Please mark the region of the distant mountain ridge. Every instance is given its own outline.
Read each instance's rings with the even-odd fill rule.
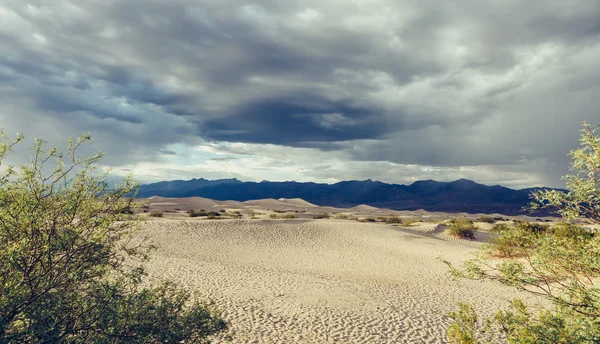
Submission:
[[[176,198],[197,196],[217,200],[229,200],[242,201],[272,198],[300,198],[308,202],[322,206],[351,207],[364,204],[380,208],[387,208],[399,210],[417,210],[478,213],[497,213],[509,215],[523,214],[522,208],[530,202],[529,194],[536,190],[550,188],[532,188],[516,190],[498,185],[488,186],[465,179],[461,179],[451,182],[439,182],[431,180],[417,181],[409,185],[389,184],[368,179],[363,181],[352,180],[329,184],[309,182],[271,182],[267,181],[257,182],[243,182],[235,178],[231,179],[209,180],[201,178],[185,181],[179,180],[154,183],[141,186],[137,197],[144,198],[152,196],[159,196]]]

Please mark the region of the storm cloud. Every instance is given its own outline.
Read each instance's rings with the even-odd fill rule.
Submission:
[[[559,176],[568,172],[569,150],[577,147],[581,120],[600,125],[600,68],[600,4],[597,0],[553,1],[486,1],[464,0],[451,2],[366,0],[360,1],[229,1],[135,0],[33,1],[0,0],[0,126],[10,133],[16,131],[58,142],[68,136],[89,132],[95,137],[95,147],[108,153],[104,163],[117,171],[132,171],[143,180],[164,180],[193,177],[330,181],[369,178],[403,183],[421,179],[453,180],[464,177],[485,183],[522,187],[538,185],[562,186]]]

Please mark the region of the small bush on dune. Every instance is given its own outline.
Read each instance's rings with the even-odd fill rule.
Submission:
[[[512,227],[505,224],[497,224],[492,228],[492,232],[498,235],[491,241],[488,248],[492,255],[504,258],[513,258],[525,256],[528,250],[535,249],[539,244],[541,240],[568,239],[575,239],[584,241],[592,239],[595,234],[583,228],[571,223],[561,223],[555,226],[541,225],[533,223],[521,222]]]
[[[516,229],[505,224],[495,224],[491,230],[491,232],[496,234],[496,237],[491,240],[488,249],[489,253],[494,256],[505,258],[515,257],[519,255],[519,249],[522,245],[522,238],[519,230]]]
[[[212,211],[213,212],[208,212],[206,215],[208,219],[213,219],[220,218],[221,214],[222,213],[218,212]]]
[[[318,214],[313,217],[313,219],[329,219],[330,217],[331,216],[327,213],[322,213],[324,214]]]
[[[501,233],[507,231],[511,229],[507,224],[494,224],[494,225],[491,230],[492,233]]]
[[[413,218],[406,218],[402,219],[402,225],[408,227],[415,223],[420,222],[420,220]]]
[[[250,211],[249,216],[252,219],[258,219],[257,215],[263,215],[263,213],[256,212],[254,211]]]
[[[550,226],[546,224],[541,224],[525,221],[521,222],[515,223],[515,228],[529,233],[536,234],[542,234],[546,232],[549,228]]]
[[[560,224],[553,226],[548,229],[548,233],[550,233],[558,238],[562,238],[577,239],[585,241],[593,238],[596,234],[572,223],[560,223]]]
[[[349,219],[349,215],[345,214],[336,214],[334,217],[337,219]]]
[[[399,224],[403,222],[401,218],[397,216],[393,216],[388,218],[384,221],[388,224]]]
[[[187,213],[189,217],[195,217],[208,216],[208,213],[202,210],[199,211],[189,210]]]
[[[467,239],[474,239],[476,232],[477,228],[470,219],[463,218],[453,219],[449,228],[449,233],[457,237]]]
[[[492,224],[496,222],[495,218],[494,218],[490,216],[482,216],[477,219],[478,223],[479,222],[489,223]]]
[[[289,213],[279,215],[275,213],[273,213],[268,216],[272,219],[293,219],[298,217],[295,214]]]
[[[154,211],[150,213],[149,216],[154,217],[163,217],[163,212],[158,211]]]

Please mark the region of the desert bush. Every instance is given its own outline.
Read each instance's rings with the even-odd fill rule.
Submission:
[[[252,219],[258,219],[257,215],[263,215],[263,213],[256,212],[251,210],[249,214],[249,217]]]
[[[349,215],[345,214],[343,214],[339,213],[341,214],[336,214],[334,217],[337,219],[349,219]]]
[[[112,210],[114,214],[130,215],[135,214],[131,205],[125,205],[121,207],[113,210]]]
[[[199,211],[189,210],[187,213],[189,217],[196,217],[207,216],[210,214],[202,210]]]
[[[415,223],[420,222],[420,220],[413,218],[403,218],[402,221],[402,226],[408,227]]]
[[[291,213],[279,214],[273,213],[268,216],[272,219],[293,219],[298,217],[295,214]]]
[[[398,224],[403,223],[402,219],[400,217],[396,216],[391,216],[393,217],[389,217],[384,221],[388,224]]]
[[[494,224],[491,229],[491,232],[496,233],[501,233],[507,231],[511,229],[507,224]]]
[[[3,161],[14,145],[21,141],[22,137],[12,141],[2,133],[3,140],[0,144],[0,296],[0,343],[165,343],[192,342],[205,343],[207,336],[222,331],[227,326],[214,312],[212,306],[192,301],[188,292],[169,283],[150,286],[145,283],[143,262],[148,256],[150,247],[128,239],[137,231],[137,223],[130,221],[119,221],[124,209],[133,209],[136,184],[127,178],[119,187],[111,188],[96,168],[101,154],[80,158],[77,149],[91,139],[87,136],[71,139],[65,154],[54,148],[47,149],[43,140],[36,140],[30,163],[17,167],[6,166]]]
[[[149,216],[154,217],[163,217],[163,212],[158,211],[154,211],[150,213]]]
[[[548,234],[552,235],[558,238],[564,238],[580,240],[585,241],[590,240],[597,234],[584,228],[572,223],[564,222],[551,227],[547,230]]]
[[[477,219],[478,223],[479,222],[489,223],[492,224],[496,222],[495,218],[491,216],[482,216]]]
[[[545,233],[549,228],[550,226],[546,224],[540,224],[533,222],[523,221],[521,222],[515,223],[515,228],[522,231],[531,233],[536,235],[540,235]]]
[[[450,227],[449,226],[448,230],[450,234],[460,238],[469,239],[474,239],[476,234],[477,227],[473,223],[470,219],[463,218],[452,219]]]
[[[549,209],[561,215],[568,223],[552,227],[523,222],[516,223],[513,229],[499,231],[499,233],[518,233],[518,242],[514,245],[517,255],[498,261],[482,256],[468,261],[459,270],[448,263],[454,276],[464,278],[493,280],[541,296],[551,302],[552,306],[533,314],[521,300],[516,299],[511,302],[506,310],[499,310],[493,318],[478,319],[470,306],[461,306],[461,311],[452,314],[453,323],[449,326],[448,339],[455,343],[476,343],[485,336],[482,331],[496,330],[503,333],[509,343],[600,343],[600,288],[597,283],[600,273],[600,236],[576,226],[572,221],[583,220],[589,223],[600,224],[600,187],[596,179],[600,171],[600,138],[596,134],[600,127],[592,128],[585,123],[580,140],[582,148],[571,151],[572,162],[571,167],[575,174],[565,176],[568,191],[543,190],[532,193],[534,201],[529,205],[529,210]],[[491,249],[495,248],[497,243],[491,242]]]
[[[220,218],[221,214],[220,212],[211,211],[211,212],[206,213],[207,218],[209,219],[213,219]]]
[[[491,232],[497,235],[490,241],[490,245],[486,246],[487,251],[494,256],[505,258],[516,257],[520,256],[520,250],[519,248],[523,246],[524,242],[521,234],[521,230],[511,227],[505,224],[496,224],[492,227]]]
[[[313,219],[328,219],[330,218],[329,214],[325,213],[323,214],[318,214],[314,216],[313,215]]]

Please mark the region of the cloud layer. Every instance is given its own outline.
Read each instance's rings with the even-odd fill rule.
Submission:
[[[555,1],[485,1],[463,0],[444,5],[438,2],[367,0],[225,2],[202,0],[29,1],[3,0],[0,4],[0,121],[8,132],[20,131],[54,141],[72,135],[90,131],[97,141],[95,147],[108,153],[105,163],[118,173],[131,170],[143,180],[234,176],[245,179],[336,181],[342,179],[378,179],[390,182],[409,182],[416,179],[450,180],[465,177],[489,184],[500,183],[516,187],[539,185],[562,186],[559,176],[567,172],[569,150],[576,147],[581,120],[600,124],[600,68],[600,4],[597,0]]]

